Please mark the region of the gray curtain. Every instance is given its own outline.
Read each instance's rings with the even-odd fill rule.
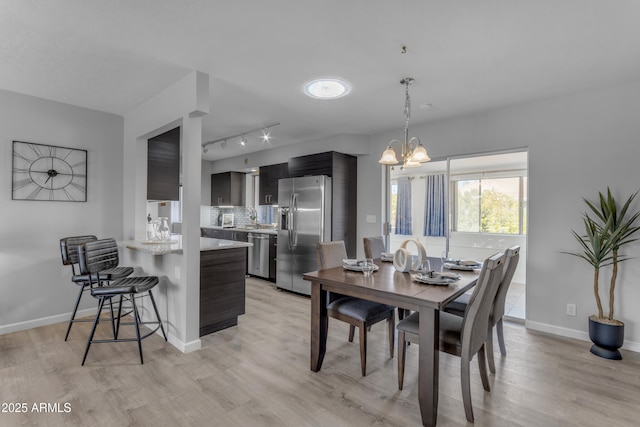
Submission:
[[[440,174],[436,175],[430,175],[426,176],[425,195],[425,205],[424,236],[445,237],[447,229],[447,182],[445,174]]]
[[[411,180],[407,177],[398,178],[398,187],[396,211],[395,230],[395,234],[400,235],[412,235],[411,200]]]

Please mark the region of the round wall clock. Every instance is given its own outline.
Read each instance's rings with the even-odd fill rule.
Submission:
[[[13,157],[12,200],[68,201],[87,201],[87,151],[79,149],[17,141],[13,141]]]

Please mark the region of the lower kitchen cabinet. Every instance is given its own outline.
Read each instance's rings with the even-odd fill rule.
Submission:
[[[200,337],[238,324],[238,316],[245,313],[245,279],[247,260],[247,247],[201,252],[200,279]]]

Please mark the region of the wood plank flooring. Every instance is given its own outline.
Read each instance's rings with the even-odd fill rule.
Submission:
[[[68,341],[64,342],[65,322],[0,336],[0,401],[6,411],[10,404],[27,403],[27,413],[0,412],[0,426],[36,425],[41,426],[260,426],[420,426],[421,420],[417,403],[417,345],[408,347],[404,390],[398,392],[396,359],[389,359],[385,323],[374,326],[369,336],[367,376],[361,378],[358,343],[347,343],[348,325],[330,319],[328,349],[321,372],[314,373],[309,370],[309,298],[274,290],[272,283],[248,278],[246,315],[240,316],[238,326],[203,337],[203,349],[184,355],[156,335],[143,341],[145,364],[140,366],[135,343],[93,345],[84,368],[80,364],[90,323],[75,323]],[[492,392],[483,391],[475,359],[472,365],[472,398],[477,426],[634,426],[640,423],[640,354],[623,351],[623,361],[607,361],[589,354],[589,343],[527,331],[521,324],[505,323],[508,357],[496,356],[497,373],[491,376]],[[441,369],[438,426],[467,426],[461,399],[459,359],[440,352]],[[51,404],[48,412],[33,411],[33,404]],[[66,403],[71,411],[64,412]]]

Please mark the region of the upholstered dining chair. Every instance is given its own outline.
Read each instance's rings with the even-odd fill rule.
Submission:
[[[484,261],[475,289],[469,301],[468,307],[463,318],[440,310],[439,321],[440,350],[461,357],[461,381],[463,402],[467,421],[474,422],[470,388],[470,364],[473,356],[477,354],[481,377],[484,389],[490,392],[485,356],[485,345],[486,333],[489,322],[489,316],[502,276],[504,257],[503,253],[498,253]],[[399,322],[397,326],[398,332],[398,384],[400,391],[403,386],[406,345],[407,340],[418,344],[419,340],[419,313],[416,312]]]
[[[79,290],[67,329],[65,337],[65,341],[67,341],[73,322],[89,322],[93,320],[89,319],[76,319],[75,317],[81,300],[84,293],[91,285],[90,277],[86,274],[81,274],[79,269],[78,246],[90,241],[98,240],[95,235],[84,235],[80,236],[71,236],[60,239],[60,248],[63,265],[71,265],[72,275],[71,279],[73,283],[79,286]],[[133,273],[134,269],[131,267],[123,267],[117,266],[101,272],[99,280],[93,281],[96,283],[102,283],[117,279],[126,277]]]
[[[158,284],[159,280],[157,276],[146,276],[128,277],[112,280],[107,286],[95,286],[104,271],[117,267],[119,260],[118,248],[115,239],[105,239],[90,241],[78,246],[78,254],[80,270],[80,274],[88,275],[90,284],[91,295],[98,299],[98,308],[88,340],[81,365],[85,363],[91,344],[96,343],[119,342],[128,342],[137,341],[141,364],[143,364],[143,357],[141,340],[150,336],[160,328],[166,342],[167,337],[151,290]],[[114,332],[114,339],[94,339],[95,333],[104,304],[116,297],[119,298],[117,317],[111,316],[111,321]],[[142,321],[136,300],[136,298],[146,294],[150,298],[157,320],[147,321]],[[122,322],[122,301],[124,296],[128,296],[132,307],[133,322]],[[134,325],[136,338],[119,338],[121,325]],[[155,325],[154,329],[142,336],[139,325]]]
[[[485,343],[489,368],[492,373],[495,373],[495,366],[493,344],[493,328],[496,328],[499,346],[502,355],[506,357],[506,347],[504,339],[503,324],[506,296],[517,266],[519,261],[520,246],[513,246],[505,251],[505,261],[503,269],[503,276],[496,295],[490,315],[486,343]],[[446,306],[444,311],[463,317],[466,310],[470,298],[470,294],[464,294]]]
[[[366,375],[367,330],[370,326],[386,319],[388,324],[388,332],[390,352],[390,358],[394,358],[394,345],[395,307],[375,302],[333,293],[328,293],[327,316],[350,324],[348,342],[353,342],[356,326],[359,330],[360,353],[362,377]],[[342,266],[342,260],[347,257],[344,241],[318,242],[317,251],[319,269],[325,269]]]
[[[382,236],[378,236],[374,237],[365,237],[363,238],[365,257],[368,258],[381,258],[381,254],[386,250],[383,238]]]

